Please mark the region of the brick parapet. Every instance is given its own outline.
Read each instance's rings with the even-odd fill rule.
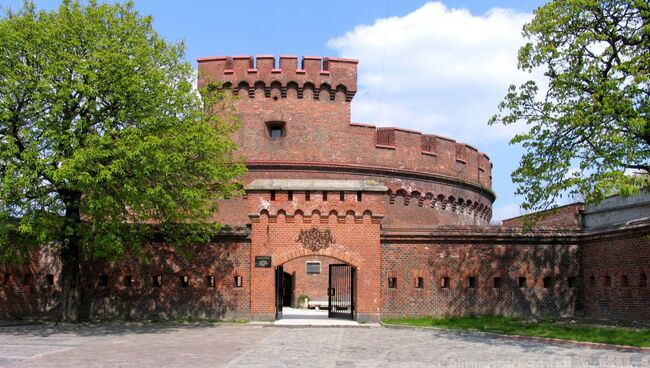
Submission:
[[[243,56],[217,56],[198,59],[200,73],[199,78],[199,87],[211,82],[223,83],[224,87],[233,86],[238,94],[243,90],[254,97],[256,88],[263,88],[266,95],[270,94],[270,88],[276,88],[286,97],[287,89],[295,88],[299,97],[305,89],[311,89],[314,93],[313,97],[317,99],[320,93],[326,92],[329,98],[335,99],[337,93],[343,93],[344,101],[349,102],[357,91],[357,66],[358,60],[331,57],[303,56],[299,65],[297,56],[289,55],[280,55],[278,64],[273,55],[258,55],[254,57],[246,55]]]

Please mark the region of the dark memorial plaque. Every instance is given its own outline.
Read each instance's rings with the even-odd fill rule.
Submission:
[[[271,260],[271,256],[256,256],[255,259],[255,267],[258,268],[270,268],[272,263]]]

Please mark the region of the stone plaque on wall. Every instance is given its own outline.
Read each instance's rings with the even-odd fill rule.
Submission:
[[[258,268],[270,268],[272,263],[272,261],[271,256],[256,256],[255,259],[255,267]]]

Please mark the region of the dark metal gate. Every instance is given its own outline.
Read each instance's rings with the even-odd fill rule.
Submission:
[[[276,314],[275,316],[276,320],[282,318],[283,300],[284,289],[283,288],[283,266],[277,266],[275,270],[275,285],[276,291],[275,289],[276,299]]]
[[[333,318],[354,319],[355,309],[354,298],[355,300],[355,269],[347,264],[334,264],[329,266],[329,277],[328,300],[329,306],[328,317]]]

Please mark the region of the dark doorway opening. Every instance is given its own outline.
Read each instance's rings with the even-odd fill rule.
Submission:
[[[335,259],[321,256],[312,256],[303,258],[297,258],[275,268],[275,314],[276,320],[284,319],[289,320],[338,319],[356,320],[356,269],[348,264],[338,263]]]
[[[282,285],[283,290],[282,293],[282,299],[283,299],[282,303],[283,307],[292,307],[293,291],[293,279],[292,275],[286,272],[283,272]]]

